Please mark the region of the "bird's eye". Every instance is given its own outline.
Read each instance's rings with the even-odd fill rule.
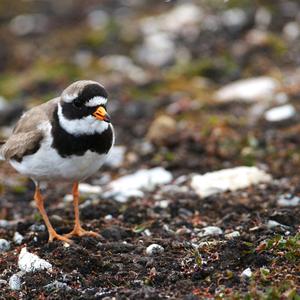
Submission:
[[[82,105],[81,101],[78,100],[80,99],[75,99],[73,102],[73,106],[77,108],[78,109],[82,107]]]

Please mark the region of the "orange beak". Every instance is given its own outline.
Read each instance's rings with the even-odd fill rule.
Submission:
[[[105,107],[100,106],[92,115],[98,120],[103,121],[110,123],[111,118],[110,117],[109,115],[104,108]]]

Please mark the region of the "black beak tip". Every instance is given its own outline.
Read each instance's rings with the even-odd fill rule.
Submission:
[[[112,122],[111,121],[111,116],[110,118],[109,114],[106,114],[104,118],[104,121],[108,123]]]

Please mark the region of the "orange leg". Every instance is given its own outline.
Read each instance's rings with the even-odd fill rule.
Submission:
[[[61,235],[57,234],[50,222],[44,207],[44,200],[42,196],[38,185],[36,185],[35,194],[34,193],[34,198],[36,205],[40,212],[42,216],[46,226],[48,230],[49,236],[49,242],[51,242],[55,239],[63,241],[63,242],[72,243],[72,241],[65,237]]]
[[[73,187],[73,202],[75,218],[75,222],[73,230],[69,233],[65,235],[66,237],[79,236],[90,236],[97,237],[101,236],[97,233],[92,231],[87,231],[82,228],[80,223],[79,212],[79,199],[78,182],[74,182]]]

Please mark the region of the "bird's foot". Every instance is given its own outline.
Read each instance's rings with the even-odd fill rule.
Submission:
[[[76,226],[70,233],[63,235],[67,238],[69,238],[75,236],[81,237],[84,236],[99,237],[101,236],[97,233],[92,231],[88,231],[84,229],[80,226]]]
[[[70,244],[74,243],[67,237],[62,235],[57,234],[54,230],[54,232],[49,232],[49,238],[48,242],[53,242],[54,239],[59,240],[69,244]]]

